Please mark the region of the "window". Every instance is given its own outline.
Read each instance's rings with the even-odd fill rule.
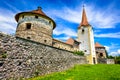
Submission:
[[[87,50],[84,50],[84,52],[87,52]]]
[[[51,24],[51,21],[49,21],[49,24]]]
[[[103,53],[100,53],[101,58],[103,55]]]
[[[21,17],[24,18],[24,15]]]
[[[93,63],[95,64],[96,63],[95,58],[94,56],[93,58]]]
[[[97,50],[96,53],[98,54]]]
[[[29,37],[27,37],[27,39],[32,39]]]
[[[38,19],[38,16],[35,16],[36,19]]]
[[[4,62],[0,62],[0,67],[3,66]]]
[[[27,23],[26,25],[26,29],[31,29],[31,23]]]
[[[45,44],[47,41],[48,40],[44,40]]]
[[[82,33],[84,33],[84,29],[82,29]]]

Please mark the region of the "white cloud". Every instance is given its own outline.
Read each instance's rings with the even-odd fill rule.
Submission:
[[[0,8],[0,24],[1,28],[0,26],[0,31],[7,33],[15,33],[16,28],[17,24],[14,18],[15,14],[15,13],[9,10],[2,8]]]
[[[88,19],[88,20],[93,27],[98,28],[115,28],[116,23],[119,23],[120,21],[119,19],[120,17],[119,15],[118,17],[118,13],[112,11],[114,10],[110,9],[109,10],[110,5],[109,7],[108,5],[108,9],[104,10],[105,9],[99,10],[101,9],[94,8],[94,6],[86,6],[88,7],[84,7],[86,8],[86,12]],[[61,18],[68,21],[80,24],[81,20],[81,16],[82,12],[81,13],[82,9],[81,9],[82,7],[81,6],[77,6],[77,8],[73,9],[67,8],[69,7],[64,7],[63,9],[59,10],[50,10],[51,14],[50,15],[56,18],[56,17]]]
[[[93,36],[97,37],[101,37],[110,38],[120,38],[120,32],[115,32],[117,33],[112,33],[100,34],[96,34]]]
[[[76,31],[70,28],[66,28],[58,27],[60,28],[56,28],[53,32],[53,34],[58,36],[59,37],[53,37],[59,40],[65,41],[69,38],[72,37],[76,37],[77,36],[77,32],[74,32]],[[59,35],[64,35],[64,37],[62,37]]]
[[[120,55],[120,45],[118,44],[112,43],[108,46],[109,45],[105,46],[105,47],[108,53],[108,55],[116,56]]]
[[[53,33],[53,34],[58,35],[59,35],[63,34],[67,36],[72,36],[70,37],[75,36],[73,37],[77,36],[77,34],[74,30],[69,28],[65,28],[61,29],[62,28],[58,28],[54,30]]]
[[[65,41],[71,37],[68,36],[64,36],[66,37],[55,37],[55,39],[60,40],[65,42]]]
[[[10,10],[5,8],[0,8],[0,24],[1,28],[0,26],[0,31],[11,34],[14,34],[17,26],[17,22],[16,22],[14,17],[16,14],[17,13],[21,11],[19,10],[14,6],[10,4],[9,3],[9,2],[4,1],[4,2],[6,5],[7,6],[11,9]]]
[[[104,46],[108,52],[110,49],[110,47],[108,46]]]
[[[116,50],[118,51],[112,52],[108,55],[115,56],[119,56],[120,54],[120,49]]]

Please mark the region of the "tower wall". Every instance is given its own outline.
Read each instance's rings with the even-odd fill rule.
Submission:
[[[85,53],[85,55],[87,58],[88,63],[93,64],[97,63],[97,61],[95,51],[94,40],[93,31],[91,26],[81,26],[78,30],[78,41],[80,41],[81,42],[79,46],[79,49]]]
[[[81,27],[78,31],[78,41],[80,41],[80,47],[79,48],[80,50],[85,52],[85,55],[90,54],[89,40],[88,37],[89,37],[88,28],[86,27]]]
[[[30,14],[26,13],[27,14],[21,14],[19,17],[18,23],[17,27],[16,34],[17,37],[21,37],[26,39],[30,39],[37,42],[43,43],[48,45],[52,45],[52,36],[53,28],[53,24],[51,20],[43,17],[39,15],[34,14]]]

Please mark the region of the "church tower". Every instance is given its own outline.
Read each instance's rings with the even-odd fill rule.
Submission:
[[[92,27],[88,22],[85,10],[84,6],[83,9],[82,16],[82,20],[78,28],[78,41],[80,42],[79,49],[79,50],[84,52],[86,57],[89,64],[96,64],[97,62],[96,56],[94,43],[94,39],[93,28]]]
[[[32,40],[33,41],[34,41],[46,44],[47,45],[52,45],[52,39],[53,29],[56,27],[55,22],[42,11],[41,7],[38,7],[38,9],[26,12],[23,12],[16,14],[15,18],[18,23],[16,31],[16,37],[18,37]]]

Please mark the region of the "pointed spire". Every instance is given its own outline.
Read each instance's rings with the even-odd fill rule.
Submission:
[[[85,7],[83,4],[83,9],[82,16],[82,20],[79,27],[82,26],[88,26],[89,25],[86,14],[85,10],[84,6]]]

